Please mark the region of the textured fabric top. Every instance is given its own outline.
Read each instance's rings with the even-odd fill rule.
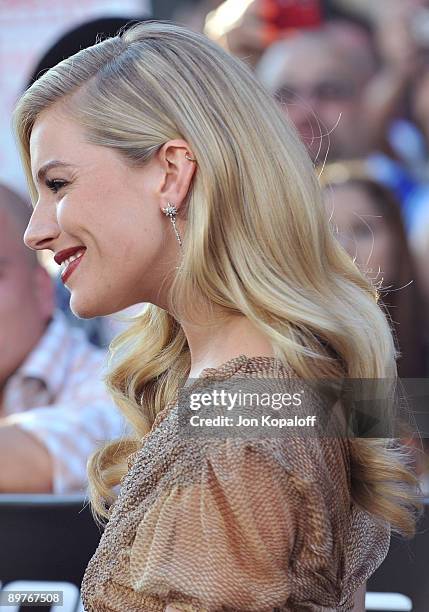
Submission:
[[[129,458],[129,471],[122,480],[120,494],[110,510],[109,520],[97,550],[87,568],[82,585],[82,597],[86,611],[163,612],[169,603],[184,611],[350,611],[355,592],[384,560],[390,544],[390,526],[359,509],[350,499],[350,473],[349,442],[341,437],[277,437],[273,439],[191,439],[180,434],[177,402],[162,411],[157,417],[150,433],[143,438],[141,448]],[[248,357],[241,355],[216,368],[205,369],[197,381],[210,379],[293,378],[293,372],[273,357]]]

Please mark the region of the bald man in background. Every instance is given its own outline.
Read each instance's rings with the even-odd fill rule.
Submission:
[[[63,313],[55,309],[55,294],[52,280],[45,268],[39,264],[36,253],[25,247],[22,238],[31,215],[30,206],[8,188],[0,185],[0,492],[48,492],[59,493],[84,492],[87,484],[86,465],[89,455],[103,442],[119,437],[125,433],[123,420],[107,393],[102,378],[105,362],[105,353],[90,344],[82,330],[71,327]]]
[[[363,85],[360,74],[356,69],[350,54],[331,34],[330,30],[326,27],[315,32],[307,32],[293,38],[281,40],[270,47],[263,56],[257,68],[258,75],[262,82],[276,98],[286,116],[292,120],[314,162],[323,163],[329,151],[329,160],[361,158],[370,152],[372,144],[368,127],[369,119],[363,99]]]

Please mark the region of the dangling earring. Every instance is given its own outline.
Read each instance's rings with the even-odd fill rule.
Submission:
[[[176,224],[177,209],[176,209],[175,205],[169,202],[167,202],[167,206],[161,210],[166,214],[166,216],[170,218],[177,239],[179,243],[180,247],[182,247],[182,241],[177,229]]]

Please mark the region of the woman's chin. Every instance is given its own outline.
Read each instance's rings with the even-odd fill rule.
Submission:
[[[70,309],[75,316],[82,319],[89,319],[97,317],[106,316],[116,313],[129,305],[130,304],[115,303],[106,299],[95,300],[93,295],[91,300],[86,299],[77,295],[72,292],[70,300]]]
[[[110,314],[110,312],[108,312],[98,304],[93,302],[80,300],[76,298],[72,295],[70,301],[70,309],[75,316],[82,319],[89,319]]]

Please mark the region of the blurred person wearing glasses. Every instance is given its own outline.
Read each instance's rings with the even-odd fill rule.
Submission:
[[[257,73],[261,81],[271,92],[284,112],[294,123],[313,161],[318,165],[344,159],[367,158],[369,166],[369,171],[374,178],[393,190],[405,211],[407,199],[417,186],[416,180],[402,162],[383,152],[380,136],[380,113],[368,97],[368,84],[371,80],[371,67],[368,61],[368,73],[358,71],[349,46],[343,43],[338,35],[333,36],[330,26],[315,32],[307,32],[293,38],[280,41],[268,48],[257,67]]]
[[[328,30],[320,30],[280,41],[268,49],[257,69],[258,76],[273,94],[281,107],[294,123],[313,161],[323,161],[329,153],[329,160],[343,158],[348,159],[357,157],[368,152],[370,135],[366,127],[368,122],[364,120],[361,83],[353,69],[347,53],[342,52],[342,46],[337,40],[332,38]]]
[[[20,493],[51,492],[59,494],[84,491],[87,483],[86,466],[88,457],[100,443],[123,434],[123,421],[108,395],[101,376],[106,354],[88,342],[82,330],[70,327],[63,313],[55,308],[54,290],[51,278],[34,253],[24,245],[22,237],[31,216],[30,207],[13,191],[0,184],[0,465],[0,493]]]

